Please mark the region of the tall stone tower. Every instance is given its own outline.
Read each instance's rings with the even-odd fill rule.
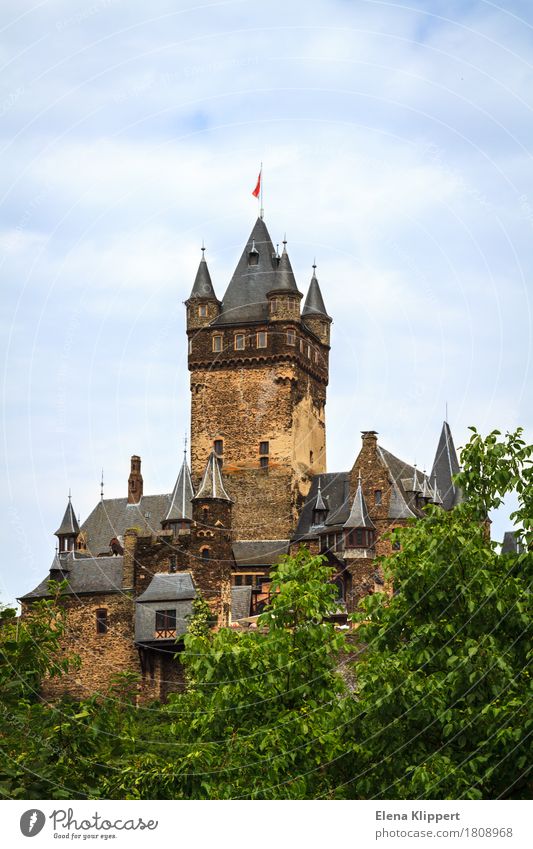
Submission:
[[[197,486],[210,452],[214,450],[220,462],[224,484],[233,501],[233,533],[235,539],[286,539],[292,534],[302,502],[309,490],[311,476],[326,471],[325,412],[331,318],[327,314],[314,271],[302,313],[299,292],[284,243],[282,255],[275,249],[263,219],[257,219],[222,301],[217,299],[203,255],[187,305],[188,362],[191,375],[191,461],[193,480]]]

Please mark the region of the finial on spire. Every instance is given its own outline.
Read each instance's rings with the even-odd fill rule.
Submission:
[[[359,469],[358,476],[358,485],[361,486],[361,472]]]
[[[317,266],[316,261],[316,257],[314,257],[312,266],[314,273],[316,270]]]
[[[101,475],[101,479],[100,486],[101,491],[100,493],[102,501],[104,497],[104,471],[102,467]]]
[[[202,244],[201,248],[202,254],[202,260],[205,260],[205,252],[206,248],[205,246],[204,239],[202,239]]]
[[[187,450],[187,446],[188,438],[187,433],[185,433],[184,438],[184,461],[186,458]]]
[[[286,233],[284,233],[284,238],[283,236],[282,244],[284,245],[284,249],[287,244],[287,240]]]
[[[69,503],[71,500],[71,489],[69,486],[68,497]]]
[[[445,405],[445,421],[448,422],[448,403],[446,400]]]

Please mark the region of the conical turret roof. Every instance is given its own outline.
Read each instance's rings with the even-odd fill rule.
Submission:
[[[55,533],[56,536],[69,535],[78,535],[80,528],[73,509],[70,495],[69,495],[66,509],[61,523],[58,529]]]
[[[273,292],[288,293],[302,297],[298,289],[288,254],[285,246],[279,260],[275,283],[273,287],[270,291]]]
[[[313,271],[313,275],[310,284],[302,312],[302,316],[321,316],[326,318],[330,318],[326,310],[324,302],[315,271]]]
[[[318,489],[316,501],[314,507],[314,511],[327,511],[327,507],[324,501],[321,490],[321,481],[319,477],[318,485]]]
[[[225,490],[223,485],[219,462],[216,454],[213,449],[210,455],[198,490],[194,498],[195,500],[213,498],[229,501],[231,502],[231,499]]]
[[[223,297],[221,314],[216,320],[216,325],[266,320],[268,316],[268,308],[267,293],[276,288],[278,265],[275,249],[263,219],[258,218],[251,232],[227,289]],[[253,245],[254,263],[249,262]]]
[[[452,477],[459,473],[460,468],[449,424],[445,421],[443,425],[438,444],[431,477],[436,479],[436,484],[442,500],[442,505],[444,509],[449,510],[462,499],[460,490],[453,483]]]
[[[369,516],[365,500],[362,492],[361,479],[359,476],[358,485],[349,516],[343,526],[348,529],[355,528],[362,528],[373,529],[375,526]]]
[[[169,509],[162,522],[170,522],[182,520],[192,520],[192,505],[191,501],[194,496],[194,491],[190,471],[185,456],[171,496]]]
[[[202,259],[201,259],[191,293],[189,297],[189,300],[198,298],[214,300],[218,302],[212,283],[209,271],[205,257],[202,252]]]

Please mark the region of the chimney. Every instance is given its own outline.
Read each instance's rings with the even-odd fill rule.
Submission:
[[[128,504],[138,504],[141,500],[143,493],[143,480],[141,472],[141,460],[140,456],[134,455],[131,458],[131,468],[128,483]]]

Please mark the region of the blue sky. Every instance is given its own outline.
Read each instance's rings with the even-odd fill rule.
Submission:
[[[264,161],[265,219],[275,242],[287,232],[288,248],[301,290],[307,287],[314,255],[326,304],[334,319],[327,414],[329,471],[350,467],[360,447],[360,430],[376,429],[384,447],[423,468],[431,465],[447,402],[456,445],[464,443],[471,423],[483,431],[523,426],[532,439],[531,338],[533,175],[531,155],[533,88],[533,14],[529,2],[378,2],[374,0],[291,2],[136,2],[121,0],[34,2],[4,0],[1,11],[0,84],[0,259],[2,283],[3,441],[2,533],[5,557],[0,596],[6,602],[30,589],[48,569],[69,486],[82,520],[96,503],[102,466],[107,497],[125,495],[130,454],[142,454],[146,493],[169,491],[176,477],[189,411],[183,302],[192,284],[203,238],[216,291],[221,297],[258,211],[251,194],[260,161]],[[495,518],[494,533],[499,539],[509,522],[504,512]]]

